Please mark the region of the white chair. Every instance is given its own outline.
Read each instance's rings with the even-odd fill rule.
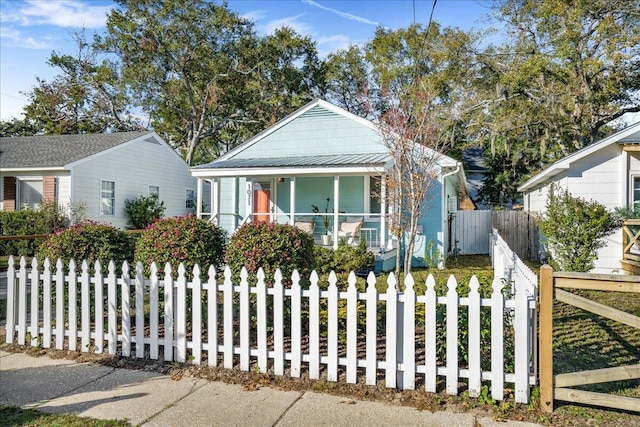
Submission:
[[[304,220],[300,219],[302,220],[296,220],[294,224],[297,228],[303,231],[312,235],[313,235],[315,228],[315,221],[311,220]]]
[[[356,238],[359,242],[360,236],[360,231],[363,225],[364,221],[364,217],[347,217],[345,221],[341,222],[339,228],[338,233],[338,237],[346,239],[347,243],[351,245],[356,243]]]

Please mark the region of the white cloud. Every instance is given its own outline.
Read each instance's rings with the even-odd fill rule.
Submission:
[[[299,19],[305,14],[300,14],[295,16],[290,17],[286,17],[279,19],[269,21],[263,24],[259,24],[257,27],[259,33],[264,35],[265,34],[271,34],[277,29],[285,26],[292,29],[301,35],[310,35],[312,32],[312,28],[309,24]]]
[[[26,36],[21,32],[13,28],[2,26],[0,29],[0,37],[6,45],[6,46],[23,48],[28,49],[51,49],[53,46],[50,40],[37,40],[32,37]]]
[[[259,21],[267,15],[267,11],[265,10],[255,10],[253,11],[249,11],[241,15],[242,18],[247,19],[254,22],[258,22]]]
[[[320,58],[326,58],[330,53],[334,53],[340,49],[344,49],[355,43],[352,39],[345,35],[341,34],[335,34],[337,35],[324,36],[317,39],[318,54]]]
[[[112,6],[98,6],[76,0],[42,1],[32,1],[25,2],[24,6],[11,9],[8,7],[3,7],[1,20],[4,22],[12,22],[16,24],[24,26],[39,25],[51,25],[59,27],[65,27],[97,29],[105,26],[107,13],[112,10]]]
[[[375,21],[370,20],[366,18],[352,14],[347,12],[343,12],[336,9],[330,8],[322,5],[312,0],[302,0],[302,2],[325,11],[327,11],[341,17],[346,19],[355,21],[369,25],[377,26],[382,25]]]

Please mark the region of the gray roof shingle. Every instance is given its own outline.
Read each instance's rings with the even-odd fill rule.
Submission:
[[[0,169],[7,168],[47,168],[62,167],[67,164],[74,162],[153,132],[150,131],[136,131],[134,132],[127,132],[95,134],[59,135],[45,135],[21,137],[0,138]]]

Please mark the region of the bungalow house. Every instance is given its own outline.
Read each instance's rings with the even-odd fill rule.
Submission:
[[[596,201],[611,210],[625,206],[631,207],[640,205],[640,121],[624,129],[590,145],[556,162],[524,183],[518,190],[524,194],[524,210],[541,215],[545,210],[550,190],[554,184],[560,189],[569,191],[573,196]],[[600,273],[620,272],[627,267],[622,263],[622,229],[607,237],[606,246],[599,251],[593,272]]]
[[[42,201],[54,201],[68,209],[73,205],[83,204],[86,208],[86,219],[107,223],[123,228],[127,225],[128,218],[125,213],[125,200],[156,194],[166,207],[165,216],[172,216],[195,212],[196,180],[190,175],[188,166],[174,150],[153,131],[100,134],[62,135],[0,138],[0,209],[8,211],[39,207]]]
[[[250,221],[271,221],[296,225],[312,233],[317,243],[336,249],[341,238],[353,244],[359,239],[365,239],[370,249],[378,254],[378,268],[391,269],[395,261],[392,249],[398,244],[390,235],[387,218],[390,209],[385,200],[386,189],[385,176],[393,163],[375,125],[366,119],[359,117],[325,101],[316,99],[212,162],[191,168],[192,174],[198,179],[197,206],[202,206],[204,182],[211,184],[210,212],[198,210],[198,216],[209,218],[231,233],[241,225]],[[438,178],[419,226],[413,265],[425,265],[425,255],[446,254],[452,249],[448,246],[448,215],[459,208],[459,201],[467,195],[465,178],[461,163],[442,154],[436,166]]]

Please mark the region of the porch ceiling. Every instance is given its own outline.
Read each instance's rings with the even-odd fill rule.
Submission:
[[[198,166],[191,168],[193,176],[202,177],[249,176],[288,176],[334,174],[360,174],[381,173],[385,170],[385,166],[391,161],[391,157],[385,153],[376,153],[372,154],[340,155],[327,155],[271,158],[241,159],[231,159],[212,162],[208,164]]]

